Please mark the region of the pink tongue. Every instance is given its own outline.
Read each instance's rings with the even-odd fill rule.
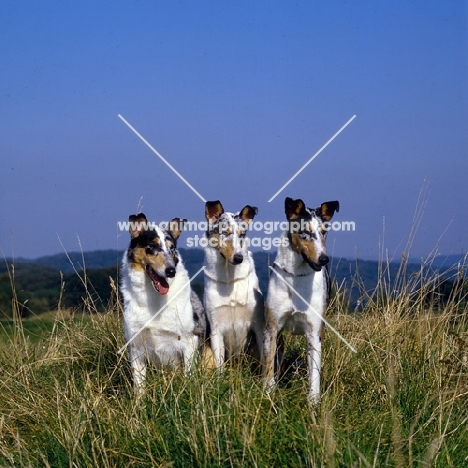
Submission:
[[[167,282],[162,278],[158,278],[158,280],[153,280],[153,283],[156,289],[161,295],[166,295],[169,290],[169,286]]]
[[[151,280],[156,290],[162,295],[163,295],[167,294],[169,290],[169,286],[166,280],[155,273],[152,269],[148,267],[147,269],[147,273]]]

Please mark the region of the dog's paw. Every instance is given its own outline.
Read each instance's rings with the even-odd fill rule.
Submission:
[[[314,406],[318,406],[320,403],[320,393],[313,392],[309,392],[308,396],[308,400],[311,405]]]
[[[275,379],[274,378],[270,378],[272,379],[267,380],[265,384],[265,390],[267,394],[269,394],[275,389],[276,385]]]

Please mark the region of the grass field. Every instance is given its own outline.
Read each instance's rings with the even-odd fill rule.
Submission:
[[[402,277],[395,295],[381,276],[380,288],[374,295],[365,297],[365,304],[359,314],[348,314],[342,291],[336,294],[326,318],[357,351],[353,352],[330,331],[325,332],[323,348],[323,392],[320,405],[312,408],[307,401],[307,370],[300,367],[288,371],[275,391],[267,395],[259,378],[246,363],[233,365],[220,375],[198,367],[191,379],[178,372],[150,371],[147,390],[141,401],[132,395],[127,354],[116,353],[124,343],[120,306],[116,304],[105,313],[74,317],[52,314],[22,321],[3,322],[0,331],[0,466],[36,467],[217,467],[242,466],[277,467],[284,466],[331,467],[430,466],[459,468],[468,465],[468,319],[464,309],[467,298],[456,296],[441,309],[426,300],[434,282],[413,278],[407,281]],[[286,353],[294,358],[304,354],[304,342],[299,338],[287,338]]]

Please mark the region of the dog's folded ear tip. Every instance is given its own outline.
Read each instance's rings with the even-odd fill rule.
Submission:
[[[286,197],[285,201],[285,205],[304,205],[305,207],[305,204],[303,200],[299,198],[298,199],[294,199],[290,197]]]
[[[129,221],[135,221],[141,219],[145,220],[147,219],[144,213],[139,213],[137,214],[133,214],[129,215]]]
[[[248,209],[253,211],[255,215],[256,214],[258,213],[258,207],[250,205],[246,205],[244,209]]]
[[[182,223],[182,224],[187,222],[187,219],[183,218],[180,218],[176,217],[178,218],[174,218],[170,221],[170,225],[172,223]]]
[[[335,211],[339,213],[340,207],[339,201],[335,200],[336,201],[331,202],[334,206]]]

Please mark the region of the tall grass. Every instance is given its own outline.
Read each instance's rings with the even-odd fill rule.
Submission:
[[[50,319],[49,332],[37,340],[30,339],[24,322],[16,319],[10,332],[4,331],[0,348],[0,466],[95,467],[275,466],[344,467],[417,466],[457,467],[468,466],[468,321],[463,293],[454,294],[444,306],[436,306],[434,297],[439,277],[422,269],[419,275],[407,278],[403,261],[398,278],[389,278],[383,263],[377,289],[371,292],[362,291],[361,309],[351,315],[348,310],[346,286],[340,287],[330,306],[327,319],[358,351],[353,352],[332,333],[325,333],[323,347],[323,379],[321,404],[313,408],[307,401],[307,371],[299,362],[304,361],[305,343],[301,338],[286,337],[286,353],[295,364],[288,369],[274,392],[265,394],[261,380],[246,363],[234,364],[221,374],[200,367],[190,379],[181,372],[149,371],[146,394],[137,400],[132,393],[127,355],[116,352],[124,345],[120,304],[116,300],[106,313],[71,316],[60,312]]]

